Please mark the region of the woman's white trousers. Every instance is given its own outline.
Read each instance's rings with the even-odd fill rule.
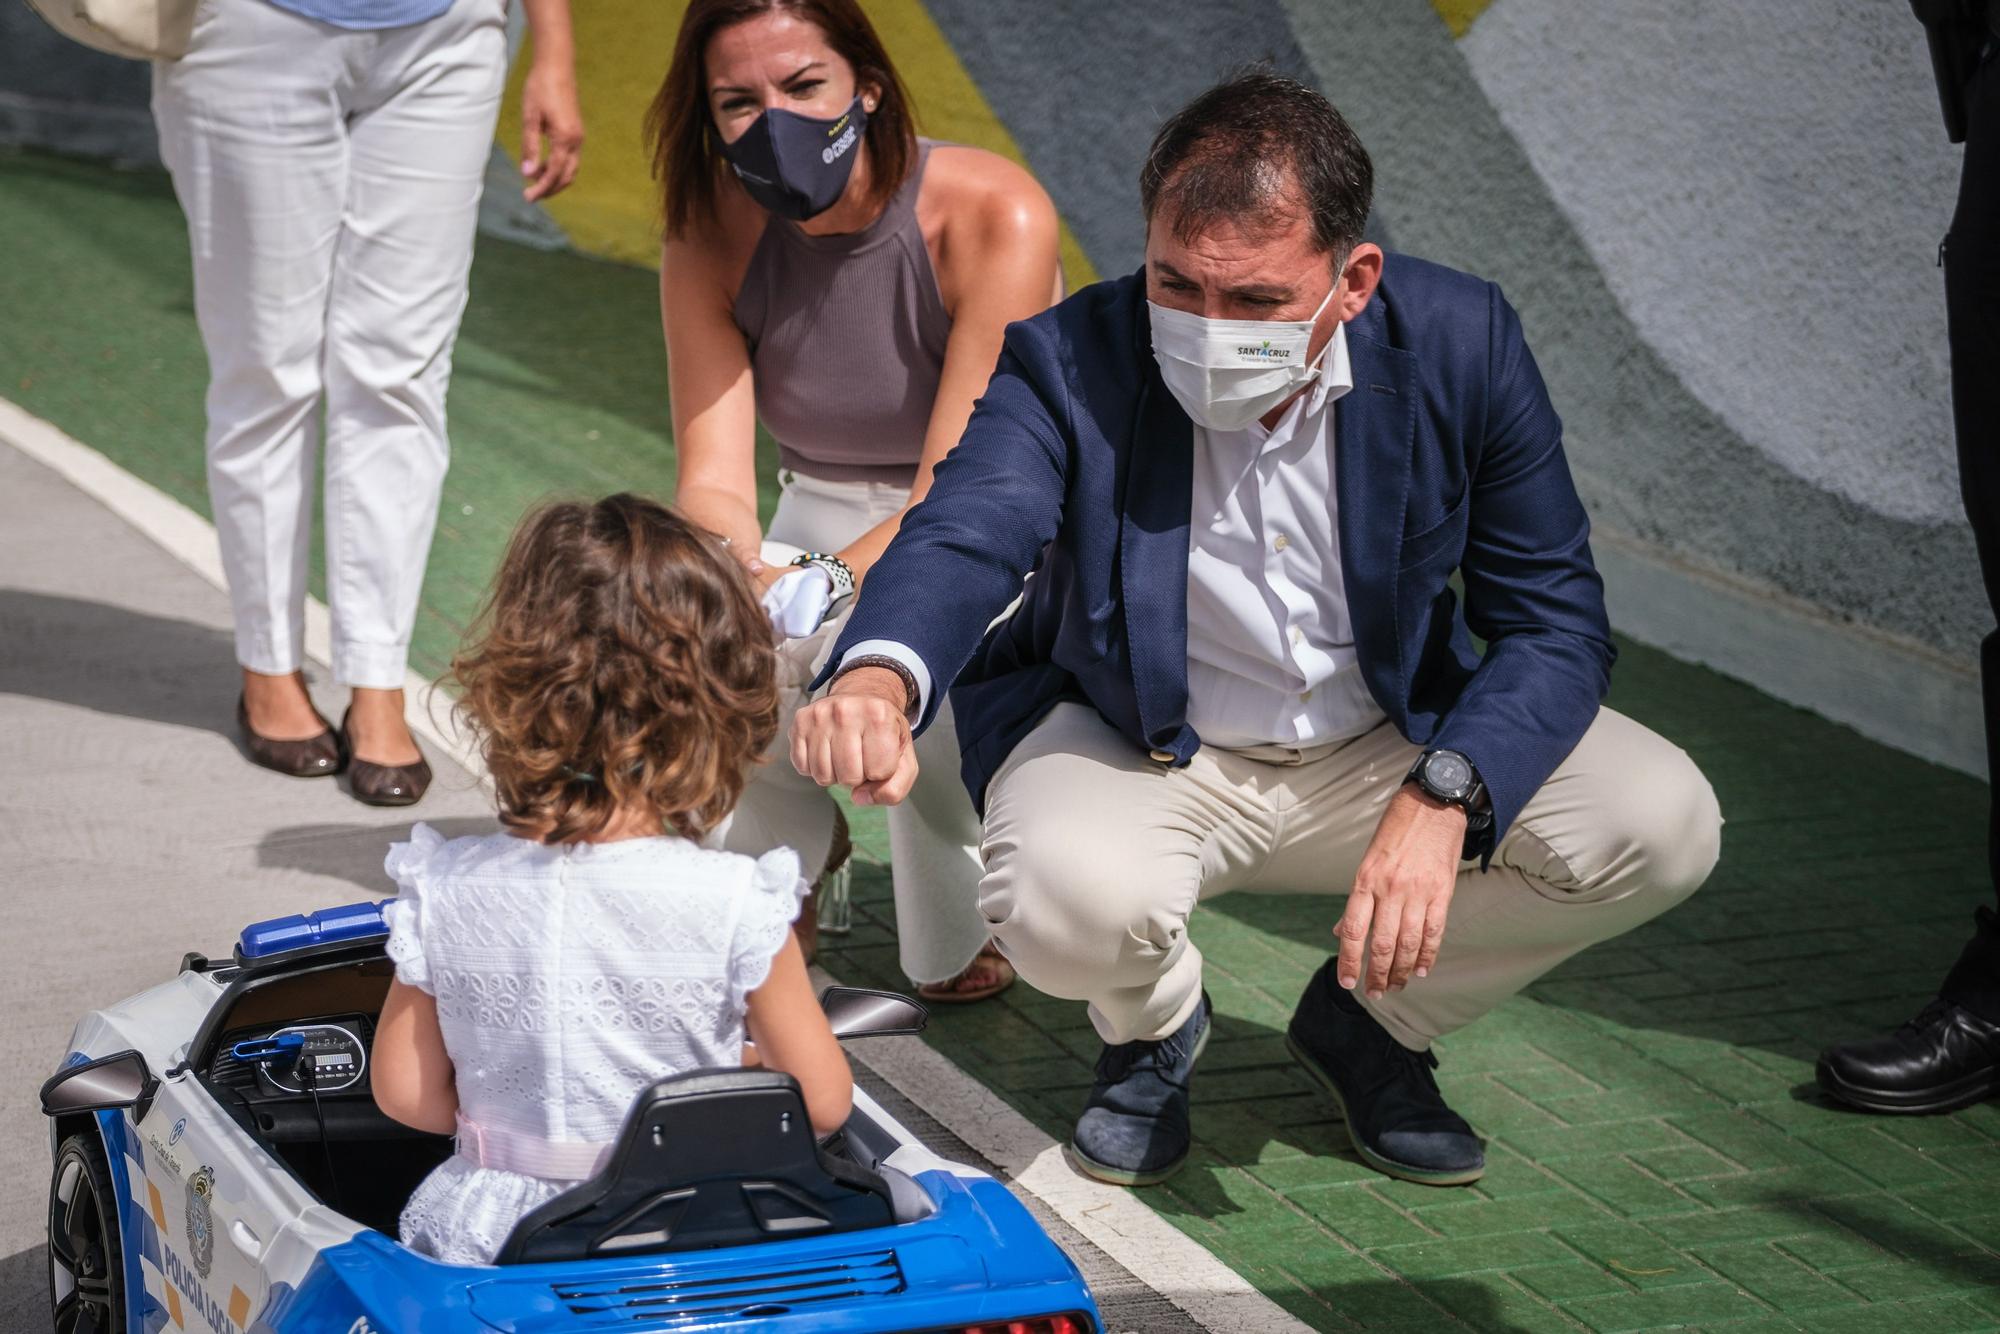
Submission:
[[[386,31],[345,31],[257,0],[203,0],[188,55],[155,65],[153,106],[163,153],[189,225],[197,319],[210,364],[206,453],[211,502],[232,597],[239,663],[260,673],[287,674],[301,665],[316,448],[323,413],[326,567],[336,680],[352,686],[400,688],[448,457],[445,411],[452,347],[465,304],[478,204],[506,69],[505,0],[461,0],[436,20]]]

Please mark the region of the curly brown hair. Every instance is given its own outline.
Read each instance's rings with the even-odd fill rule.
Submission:
[[[714,537],[658,502],[621,492],[595,503],[551,502],[529,514],[514,534],[471,642],[452,662],[452,672],[496,787],[503,824],[552,844],[574,842],[602,833],[622,806],[648,810],[683,837],[699,838],[729,813],[777,729],[776,659],[771,629],[747,574]]]

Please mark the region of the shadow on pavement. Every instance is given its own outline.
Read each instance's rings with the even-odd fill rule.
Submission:
[[[1908,1204],[1890,1197],[1867,1195],[1816,1200],[1774,1195],[1761,1203],[1806,1220],[1822,1232],[1830,1232],[1829,1221],[1859,1235],[1881,1251],[1880,1263],[1885,1266],[1914,1265],[1945,1280],[1950,1286],[1973,1292],[1989,1292],[2000,1287],[2000,1253],[1914,1211]]]
[[[1482,1334],[1531,1334],[1531,1327],[1517,1323],[1506,1314],[1491,1284],[1468,1279],[1403,1280],[1384,1274],[1380,1277],[1341,1283],[1310,1285],[1303,1291],[1281,1281],[1260,1285],[1265,1294],[1307,1323],[1321,1329],[1381,1329],[1435,1331],[1475,1330]]]
[[[0,653],[0,692],[44,699],[104,713],[232,735],[237,679],[233,638],[226,630],[104,603],[0,587],[0,627],[4,627],[6,650]]]
[[[7,1329],[25,1331],[45,1328],[48,1317],[49,1268],[45,1246],[38,1245],[0,1260],[0,1321]],[[35,1197],[38,1208],[41,1198],[38,1190]]]
[[[1530,1334],[1530,1329],[1505,1316],[1491,1284],[1468,1279],[1399,1281],[1385,1277],[1379,1280],[1317,1287],[1313,1294],[1340,1318],[1365,1322],[1365,1326],[1428,1330],[1467,1328],[1486,1334]]]
[[[497,820],[490,817],[425,818],[420,809],[408,812],[408,823],[333,823],[302,825],[272,830],[257,846],[257,863],[260,868],[293,870],[350,881],[374,897],[392,894],[395,888],[381,868],[391,842],[407,840],[409,826],[421,820],[446,838],[489,835],[498,828]]]

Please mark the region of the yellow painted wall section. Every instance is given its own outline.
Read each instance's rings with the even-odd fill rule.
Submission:
[[[581,171],[569,190],[543,205],[580,251],[657,268],[659,244],[658,211],[642,129],[643,118],[670,61],[676,34],[686,9],[685,0],[641,0],[637,3],[590,0],[572,6],[579,94],[586,135]],[[531,43],[524,43],[511,74],[501,112],[498,138],[511,157],[520,161],[521,89],[532,54]]]
[[[580,251],[656,268],[659,257],[658,208],[642,131],[643,117],[670,61],[675,36],[686,9],[685,0],[644,0],[640,4],[594,0],[573,7],[580,100],[587,136],[581,173],[570,189],[544,206]],[[870,0],[867,10],[916,102],[920,128],[926,135],[988,149],[1025,165],[1025,158],[966,71],[940,29],[919,0]],[[532,51],[525,45],[510,76],[498,134],[508,153],[519,161],[521,88]],[[1099,277],[1065,222],[1060,238],[1064,273],[1072,290]]]
[[[1433,6],[1444,20],[1454,38],[1463,38],[1473,24],[1492,4],[1494,0],[1432,0]]]

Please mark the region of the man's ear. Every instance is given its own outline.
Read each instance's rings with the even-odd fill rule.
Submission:
[[[1345,267],[1340,294],[1335,303],[1338,317],[1343,322],[1353,319],[1366,307],[1380,281],[1385,257],[1380,247],[1371,243],[1360,242],[1351,250]]]

